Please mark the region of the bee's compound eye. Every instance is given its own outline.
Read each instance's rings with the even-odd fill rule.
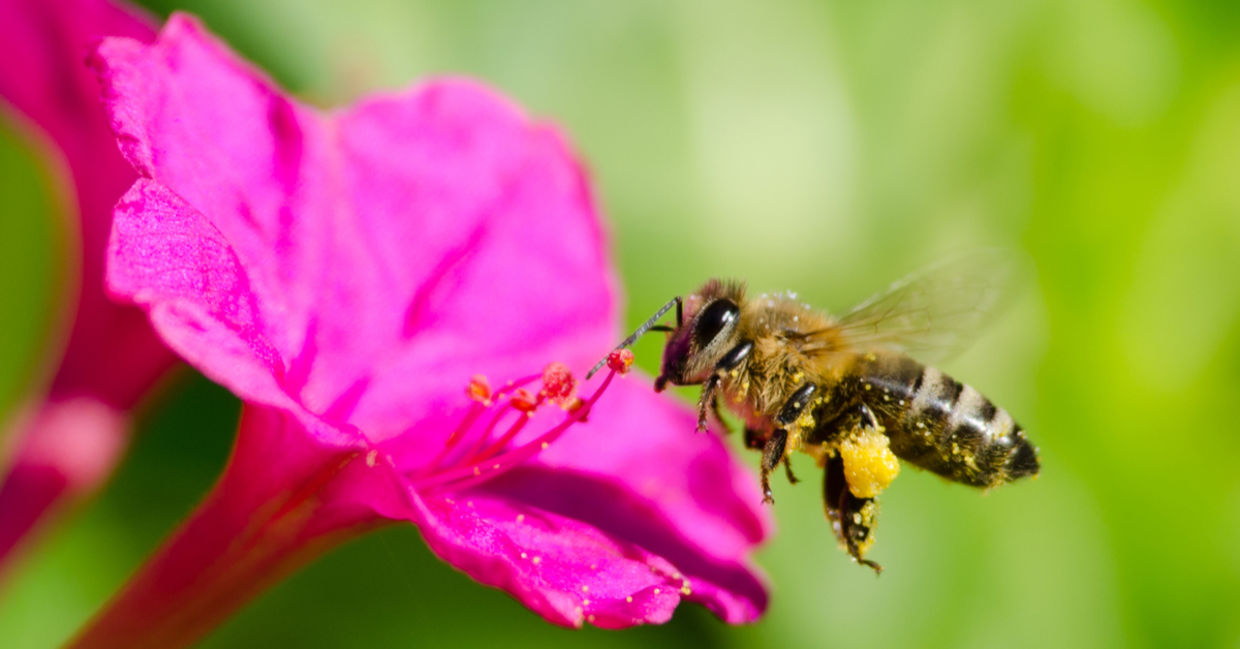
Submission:
[[[738,306],[729,299],[718,299],[708,305],[701,313],[696,322],[694,333],[695,341],[699,349],[707,345],[730,323],[735,320],[739,312]]]

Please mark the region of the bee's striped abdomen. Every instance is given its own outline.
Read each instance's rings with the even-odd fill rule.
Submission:
[[[892,451],[902,459],[951,479],[974,486],[989,487],[1037,473],[1039,468],[1036,450],[1010,415],[972,388],[935,369],[902,355],[869,356],[860,366],[861,398],[875,410],[890,439]]]

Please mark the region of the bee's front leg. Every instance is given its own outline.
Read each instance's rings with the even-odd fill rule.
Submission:
[[[707,432],[707,411],[715,401],[717,396],[717,392],[721,380],[720,375],[716,373],[711,375],[707,380],[699,397],[698,410],[698,419],[696,428],[697,432]]]
[[[719,406],[720,396],[717,392],[715,398],[711,400],[710,407],[715,420],[724,433],[730,435],[733,431],[723,417]]]
[[[697,431],[704,433],[707,429],[707,410],[712,407],[716,408],[716,416],[718,412],[715,400],[722,381],[727,374],[741,365],[748,357],[753,349],[753,341],[742,341],[726,353],[718,363],[705,383],[701,394],[699,398]]]

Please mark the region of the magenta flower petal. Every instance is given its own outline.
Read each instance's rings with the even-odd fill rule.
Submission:
[[[407,92],[373,98],[340,112],[322,113],[286,98],[185,16],[173,16],[154,45],[109,39],[94,57],[123,151],[142,177],[117,205],[107,278],[111,292],[142,307],[173,350],[248,402],[234,457],[212,496],[81,636],[76,646],[180,645],[191,641],[282,573],[341,539],[387,521],[418,524],[434,551],[480,581],[503,588],[554,623],[618,626],[666,620],[682,597],[702,602],[728,621],[751,621],[765,609],[766,589],[746,561],[769,528],[755,487],[713,436],[696,435],[687,412],[660,400],[645,381],[596,380],[576,396],[564,365],[528,377],[554,359],[582,370],[616,339],[614,283],[599,219],[580,166],[555,130],[531,122],[516,107],[472,81],[440,80]],[[495,392],[476,379],[467,398],[465,384],[479,372],[502,382]],[[231,535],[248,541],[218,548]],[[598,497],[619,507],[603,513]]]
[[[482,493],[429,498],[424,505],[422,528],[430,547],[442,558],[471,575],[480,582],[505,589],[548,620],[567,626],[579,626],[586,620],[600,627],[618,628],[640,623],[660,623],[668,620],[681,595],[681,575],[670,562],[634,544],[623,542],[587,523],[540,508],[527,506],[506,498]]]
[[[284,391],[276,375],[283,373],[284,361],[265,335],[258,297],[232,245],[207,218],[166,187],[148,179],[139,179],[117,204],[109,270],[109,289],[148,309],[151,322],[173,349],[209,376],[252,402],[282,406],[295,403]]]
[[[705,605],[731,623],[753,621],[766,607],[765,585],[741,559],[769,533],[769,521],[752,507],[762,499],[752,475],[731,461],[723,447],[704,435],[686,440],[683,432],[695,429],[693,414],[654,397],[646,376],[639,382],[623,381],[613,387],[591,412],[591,423],[571,431],[529,465],[469,491],[428,501],[421,525],[434,551],[481,582],[504,587],[550,620],[579,626],[584,619],[601,627],[663,621],[682,596]],[[637,582],[615,581],[615,573],[597,574],[604,562]],[[640,593],[649,598],[644,607],[625,607],[625,598]],[[585,561],[573,554],[578,547],[608,555]],[[590,596],[563,586],[588,585]],[[596,607],[616,607],[589,620]],[[527,519],[547,523],[525,529]],[[609,539],[610,546],[596,540],[601,535]]]
[[[114,124],[124,153],[138,170],[208,216],[245,269],[254,306],[254,331],[286,361],[284,388],[319,413],[334,407],[357,411],[356,419],[377,439],[401,432],[420,394],[459,392],[460,375],[425,371],[448,364],[501,376],[530,371],[570,347],[556,342],[584,334],[592,352],[609,344],[616,315],[609,269],[585,184],[555,132],[532,124],[512,106],[475,83],[447,80],[404,94],[371,99],[343,113],[324,115],[289,100],[204,34],[192,20],[174,16],[153,48],[122,40],[108,42],[98,52],[108,93],[115,98]],[[528,290],[554,284],[557,291]],[[482,306],[492,319],[476,317]],[[588,356],[561,359],[586,363]]]
[[[136,176],[119,154],[100,100],[98,83],[83,62],[97,40],[111,35],[151,41],[155,33],[150,20],[105,0],[0,0],[0,41],[5,44],[6,65],[0,66],[0,98],[49,144],[49,153],[69,175],[64,185],[75,193],[62,203],[76,207],[75,213],[64,214],[66,227],[80,245],[68,262],[79,267],[65,296],[63,329],[67,335],[46,358],[47,382],[28,396],[24,415],[9,423],[6,435],[19,436],[11,466],[0,487],[0,564],[11,557],[10,551],[50,513],[94,490],[111,472],[129,428],[123,413],[133,407],[174,360],[138,309],[109,302],[103,291],[104,252],[110,227],[112,206]],[[64,434],[71,419],[82,449],[107,447],[111,450],[86,458]]]

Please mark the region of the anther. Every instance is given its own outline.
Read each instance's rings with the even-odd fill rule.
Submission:
[[[522,412],[529,413],[533,412],[539,404],[540,400],[527,390],[522,388],[515,391],[511,398],[511,403],[514,408]]]
[[[542,375],[543,393],[551,402],[563,407],[569,405],[576,399],[577,383],[568,367],[562,363],[554,362],[547,366]]]
[[[484,375],[478,374],[473,376],[470,380],[466,390],[467,395],[474,401],[487,406],[491,405],[491,399],[492,391],[487,379]]]

